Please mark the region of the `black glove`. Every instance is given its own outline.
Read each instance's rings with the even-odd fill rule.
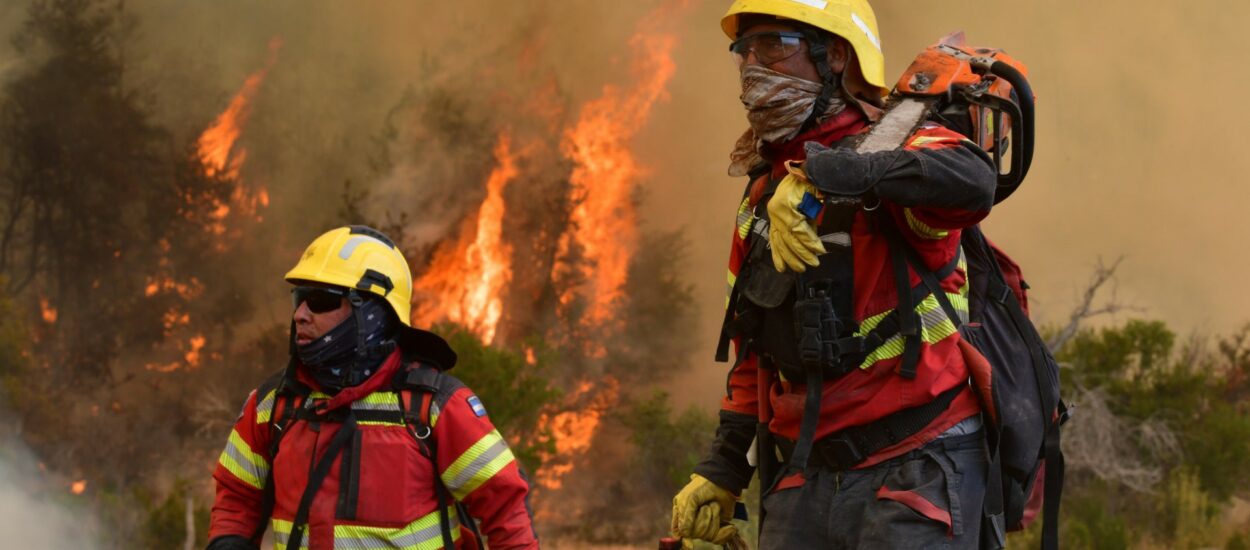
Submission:
[[[244,537],[236,535],[227,535],[212,539],[205,550],[259,550],[259,545],[253,543],[248,539]]]
[[[897,163],[908,160],[908,152],[901,150],[861,154],[847,147],[829,148],[818,143],[809,141],[805,143],[806,160],[803,164],[803,169],[809,181],[821,191],[829,195],[844,197],[858,197],[872,190],[891,168]]]

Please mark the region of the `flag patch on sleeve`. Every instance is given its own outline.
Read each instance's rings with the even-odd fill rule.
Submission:
[[[477,417],[481,417],[486,416],[487,412],[483,405],[478,397],[474,395],[469,397],[467,401],[470,406]]]

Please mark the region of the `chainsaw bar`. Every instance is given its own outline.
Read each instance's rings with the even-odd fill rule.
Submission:
[[[903,146],[905,141],[927,118],[933,101],[914,98],[903,98],[886,107],[886,113],[854,147],[855,152],[863,154],[894,150]]]

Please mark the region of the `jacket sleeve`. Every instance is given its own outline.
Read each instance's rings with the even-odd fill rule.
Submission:
[[[932,239],[945,238],[950,231],[976,224],[988,214],[992,205],[997,181],[994,164],[988,154],[962,135],[936,124],[926,124],[912,134],[902,150],[894,152],[899,157],[883,175],[875,188],[879,197],[900,206],[907,227],[918,237]]]
[[[446,401],[433,424],[433,428],[442,480],[455,498],[466,505],[471,516],[480,520],[482,532],[486,537],[492,550],[535,549],[539,548],[528,501],[529,485],[523,476],[519,465],[500,432],[493,426],[480,400],[467,388],[461,387]]]
[[[694,472],[724,488],[739,494],[748,485],[754,469],[747,461],[747,453],[754,437],[758,407],[758,356],[749,352],[734,354],[726,383],[726,393],[722,401],[718,428],[709,453],[695,468]],[[737,223],[731,246],[728,276],[729,291],[731,295],[737,278],[746,262],[753,222],[752,194],[749,189],[738,210]],[[733,343],[735,352],[741,352],[742,339],[735,337]]]
[[[263,524],[268,518],[262,517],[263,491],[270,469],[269,444],[269,414],[272,410],[274,399],[273,391],[259,398],[254,390],[249,396],[238,419],[234,425],[213,474],[216,484],[216,494],[210,520],[209,541],[228,536],[239,536],[249,539],[262,530]],[[259,545],[260,540],[252,540]]]

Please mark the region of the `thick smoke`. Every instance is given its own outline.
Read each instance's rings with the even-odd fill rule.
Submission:
[[[514,123],[518,132],[547,121],[568,122],[566,108],[597,96],[602,86],[628,77],[628,61],[640,53],[626,45],[637,19],[665,0],[638,2],[570,2],[561,0],[349,3],[296,1],[191,3],[133,0],[120,5],[140,26],[125,43],[128,82],[149,96],[163,124],[188,142],[214,119],[247,76],[263,65],[271,38],[284,40],[279,58],[259,93],[240,144],[249,151],[242,178],[268,187],[273,198],[263,231],[253,237],[271,245],[270,261],[239,267],[267,326],[286,316],[281,275],[308,239],[342,219],[335,214],[347,183],[372,190],[363,206],[374,214],[408,212],[416,246],[449,232],[466,210],[479,203],[492,161],[491,142],[474,132],[425,140],[423,129],[436,122],[470,129]],[[1029,181],[987,224],[989,234],[1020,261],[1033,286],[1032,301],[1042,321],[1060,322],[1098,258],[1127,257],[1120,275],[1121,297],[1182,329],[1222,331],[1244,320],[1242,303],[1230,289],[1250,267],[1237,238],[1248,231],[1239,213],[1247,193],[1236,186],[1244,137],[1235,126],[1249,114],[1236,93],[1247,80],[1240,40],[1250,7],[1238,4],[1109,1],[1072,7],[1025,1],[924,3],[875,1],[890,76],[899,74],[916,52],[950,31],[964,29],[971,44],[1001,47],[1028,65],[1038,100],[1038,147]],[[674,381],[676,399],[710,408],[723,390],[724,366],[711,363],[725,287],[724,273],[733,213],[744,183],[725,176],[728,150],[745,125],[736,76],[717,22],[729,2],[704,0],[680,23],[676,76],[632,146],[648,172],[640,217],[649,230],[683,230],[692,245],[680,262],[702,314],[684,336],[699,367]],[[470,119],[442,121],[405,103],[410,94],[445,93],[447,102],[473,104]],[[537,97],[557,106],[547,117],[517,117],[518,106]],[[11,34],[21,17],[21,9],[0,7],[0,33]],[[545,193],[556,185],[535,181],[510,186],[509,193]],[[13,56],[0,47],[0,81],[8,80]],[[551,146],[549,163],[560,162]]]
[[[55,484],[43,474],[34,458],[22,443],[15,438],[5,436],[0,439],[0,532],[5,548],[36,548],[50,550],[97,548],[95,532],[98,526],[80,499],[72,496],[65,483]]]

